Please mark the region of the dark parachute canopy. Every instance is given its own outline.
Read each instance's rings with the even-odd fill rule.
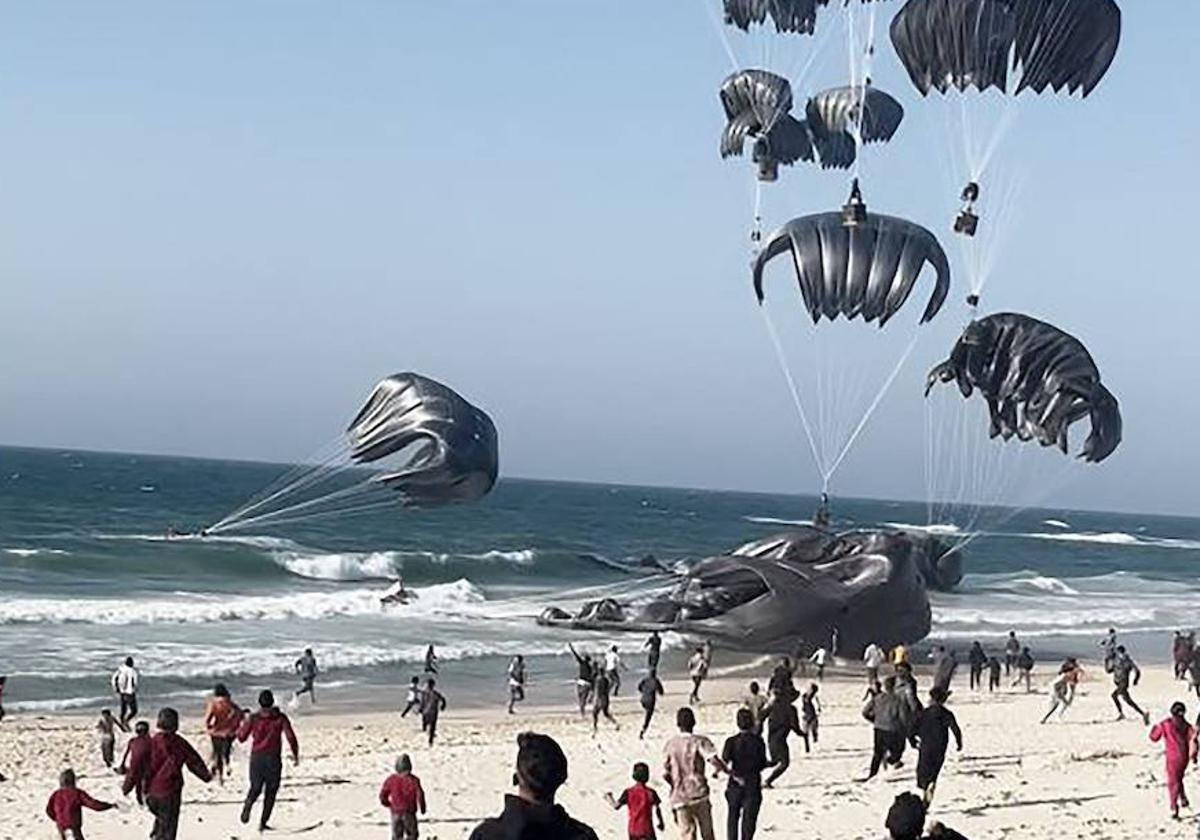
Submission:
[[[1070,425],[1089,416],[1092,429],[1079,455],[1089,462],[1101,462],[1115,450],[1121,441],[1122,423],[1117,400],[1101,383],[1100,372],[1084,345],[1071,335],[1047,323],[1022,314],[1000,312],[971,322],[957,341],[948,360],[932,369],[927,378],[926,395],[935,383],[955,381],[965,398],[978,389],[987,401],[991,418],[990,436],[1039,442],[1043,446],[1056,445],[1066,453]]]
[[[887,93],[870,86],[857,85],[836,87],[819,92],[810,98],[806,105],[806,124],[818,157],[823,167],[845,169],[853,165],[857,151],[856,133],[863,143],[882,142],[890,140],[897,130],[904,116],[904,110],[900,103]]]
[[[922,324],[935,316],[946,298],[950,283],[950,266],[945,253],[934,234],[911,221],[870,212],[863,223],[846,225],[840,212],[828,212],[793,219],[767,237],[753,267],[754,290],[760,304],[764,301],[763,272],[767,262],[786,252],[791,252],[803,301],[815,324],[823,316],[833,321],[839,314],[848,319],[862,317],[864,321],[878,320],[881,327],[905,304],[926,262],[936,271],[936,284],[921,318]]]
[[[809,34],[814,33],[818,8],[827,6],[831,0],[724,0],[725,22],[747,32],[752,25],[762,25],[769,17],[778,32],[785,33]],[[842,0],[844,4],[854,0]],[[859,2],[871,2],[871,0],[859,0]]]
[[[908,0],[893,20],[890,31],[893,45],[915,86],[921,91],[976,88],[982,92],[992,86],[1007,93],[1010,73],[1019,77],[1014,94],[1028,88],[1040,94],[1045,90],[1090,93],[1111,65],[1120,40],[1121,14],[1114,0]]]
[[[799,160],[813,160],[813,149],[806,125],[790,115],[793,99],[791,86],[786,78],[762,69],[748,69],[735,72],[726,78],[720,88],[719,95],[727,120],[721,139],[721,156],[742,155],[746,138],[754,138],[753,160],[759,165],[761,180],[775,180],[779,163],[792,164]]]

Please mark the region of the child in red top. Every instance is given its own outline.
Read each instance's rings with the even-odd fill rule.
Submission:
[[[660,799],[656,791],[648,786],[649,776],[649,768],[646,763],[634,763],[632,775],[635,784],[623,791],[618,799],[614,799],[611,793],[606,794],[606,799],[615,810],[624,805],[628,808],[628,835],[631,840],[655,840],[656,836],[651,817],[653,812],[659,830],[664,830],[665,826],[660,805]]]
[[[408,754],[401,754],[395,763],[395,772],[384,781],[379,794],[380,804],[390,809],[391,815],[392,840],[417,840],[418,835],[417,811],[424,815],[426,811],[425,797],[419,778],[412,774],[412,765]]]
[[[67,769],[60,774],[59,787],[51,796],[46,807],[46,815],[55,822],[61,839],[66,840],[69,831],[76,840],[85,840],[82,828],[82,808],[86,807],[100,812],[116,807],[113,803],[98,801],[76,787],[76,778],[73,770]]]

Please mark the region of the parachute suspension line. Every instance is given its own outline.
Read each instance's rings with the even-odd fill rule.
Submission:
[[[751,251],[750,257],[752,262],[756,259],[761,249],[762,231],[762,212],[763,196],[762,181],[755,177],[754,184],[753,219],[750,235]]]
[[[792,374],[787,364],[786,357],[778,333],[764,304],[759,306],[760,310],[778,362],[804,430],[806,438],[815,462],[824,479],[823,490],[827,488],[827,478],[825,474],[824,466],[816,443],[811,425]]]
[[[974,237],[959,237],[970,293],[968,300],[977,303],[993,273],[999,257],[1004,251],[1012,227],[1013,215],[1019,204],[1022,181],[1012,176],[1003,179],[1001,188],[992,187],[988,194],[1000,196],[989,216],[989,224]]]
[[[275,512],[241,522],[237,522],[223,530],[239,530],[251,524],[273,526],[312,522],[317,520],[357,515],[390,508],[395,509],[397,503],[394,499],[363,504],[350,505],[329,510],[313,511],[301,513],[293,516],[283,516],[284,511]]]
[[[284,507],[253,516],[240,518],[229,527],[243,528],[252,524],[277,523],[283,517],[289,517],[289,521],[297,521],[295,515],[303,511],[323,511],[327,508],[335,508],[337,512],[348,512],[363,505],[362,501],[348,506],[340,504],[345,500],[352,498],[376,486],[380,486],[376,476],[372,476],[351,485],[315,498],[290,504]],[[386,504],[383,502],[366,502],[367,505]],[[395,504],[394,500],[389,500],[388,504]]]
[[[712,25],[723,47],[730,64],[732,71],[736,72],[740,66],[727,33],[724,28],[720,17],[714,10],[713,4],[705,0],[698,0],[706,16]],[[716,0],[719,4],[720,0]]]

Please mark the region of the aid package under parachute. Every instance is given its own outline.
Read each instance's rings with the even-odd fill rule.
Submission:
[[[926,395],[936,382],[955,382],[964,397],[969,397],[977,390],[987,400],[991,422],[989,436],[1038,442],[1043,446],[1056,446],[1066,454],[1070,425],[1087,417],[1092,427],[1079,455],[1088,462],[1101,462],[1116,450],[1122,437],[1122,421],[1117,400],[1101,382],[1100,372],[1089,352],[1079,340],[1056,327],[1026,315],[1000,312],[970,322],[955,344],[948,359],[931,370],[927,378]]]
[[[917,536],[896,531],[858,530],[835,534],[821,529],[803,527],[746,544],[728,553],[706,559],[692,566],[669,594],[643,603],[609,600],[588,604],[575,616],[553,607],[538,617],[541,624],[586,630],[671,631],[711,638],[725,645],[752,651],[790,651],[802,640],[814,644],[826,644],[834,627],[838,629],[840,650],[846,655],[857,656],[871,642],[889,646],[921,640],[931,631],[931,612],[924,570],[928,570],[928,546]]]

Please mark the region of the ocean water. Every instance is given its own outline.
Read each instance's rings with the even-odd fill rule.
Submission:
[[[397,705],[408,677],[418,673],[426,643],[435,642],[453,701],[501,703],[505,660],[518,651],[530,657],[532,696],[555,701],[567,697],[573,671],[566,641],[593,647],[617,640],[632,663],[641,638],[581,634],[538,627],[533,620],[547,604],[576,605],[599,595],[641,592],[666,583],[637,565],[648,554],[667,566],[711,555],[806,519],[814,504],[809,497],[563,483],[506,479],[480,504],[428,512],[394,510],[203,539],[165,539],[166,528],[195,529],[218,519],[275,479],[282,468],[276,465],[116,454],[0,448],[0,674],[10,675],[5,704],[15,712],[94,706],[107,702],[107,678],[125,654],[136,656],[148,697],[193,703],[219,678],[239,692],[292,685],[291,665],[303,647],[313,647],[323,667],[322,700]],[[1104,629],[1113,625],[1137,641],[1145,658],[1164,658],[1170,629],[1200,626],[1200,519],[1056,510],[1030,510],[986,518],[967,546],[967,577],[954,594],[934,594],[934,636],[958,642],[998,640],[1012,627],[1042,650],[1091,650]],[[836,499],[838,524],[927,526],[925,503]],[[408,606],[383,611],[377,600],[395,573],[419,596]],[[676,662],[685,640],[670,638]]]

